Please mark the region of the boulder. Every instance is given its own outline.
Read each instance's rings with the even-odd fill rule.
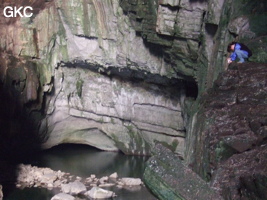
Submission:
[[[75,200],[75,197],[72,196],[68,194],[64,193],[60,193],[56,195],[51,198],[51,200]]]
[[[86,188],[84,184],[78,181],[76,181],[66,184],[62,184],[61,186],[61,190],[65,193],[76,195],[81,193],[86,192]]]
[[[123,184],[123,185],[128,186],[135,186],[143,184],[142,183],[141,179],[139,178],[122,178],[121,181]]]
[[[39,168],[35,166],[20,164],[18,169],[19,169],[18,173],[17,182],[18,185],[22,185],[30,187],[36,185],[34,186],[38,186],[42,185],[44,187],[57,187],[61,185],[61,182],[64,182],[64,178],[62,177],[66,174],[65,173],[60,171],[53,171],[52,169],[48,168]]]
[[[85,195],[89,196],[90,198],[97,199],[103,199],[110,198],[116,195],[115,194],[115,193],[111,191],[105,190],[101,188],[97,187],[93,187],[92,189],[85,193]]]
[[[112,179],[117,179],[118,177],[118,176],[117,172],[115,172],[108,177]]]
[[[108,180],[108,178],[109,177],[105,176],[99,179],[99,183],[102,184],[106,183]]]

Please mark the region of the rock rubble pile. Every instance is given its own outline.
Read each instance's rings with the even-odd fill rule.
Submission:
[[[20,164],[18,168],[18,173],[16,187],[20,188],[31,187],[38,187],[50,189],[55,189],[55,191],[60,191],[50,200],[68,200],[75,199],[75,196],[79,195],[79,198],[83,198],[85,199],[89,198],[98,199],[102,199],[111,198],[117,195],[112,191],[107,190],[102,188],[113,187],[121,188],[126,187],[139,187],[144,185],[140,178],[132,178],[128,177],[122,178],[118,178],[118,174],[115,172],[109,176],[105,176],[101,178],[97,178],[93,173],[90,177],[84,178],[78,176],[74,176],[69,173],[64,172],[60,171],[55,171],[49,168],[40,168],[35,166]]]

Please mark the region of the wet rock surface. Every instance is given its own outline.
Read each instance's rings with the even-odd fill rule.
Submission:
[[[147,164],[144,175],[145,182],[150,189],[160,198],[158,199],[185,200],[205,199],[208,200],[221,200],[222,198],[200,177],[188,167],[184,163],[180,158],[167,148],[160,144],[157,144],[153,150],[154,156],[150,158]]]
[[[234,63],[230,65],[228,70],[220,75],[213,87],[201,100],[201,108],[195,118],[200,120],[195,124],[194,131],[196,138],[194,145],[189,148],[192,155],[189,165],[206,180],[211,180],[212,186],[218,190],[225,199],[266,199],[267,179],[267,151],[266,140],[267,136],[266,132],[267,122],[267,65],[263,64],[249,63],[242,64]]]

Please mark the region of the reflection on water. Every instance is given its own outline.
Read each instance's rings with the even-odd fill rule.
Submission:
[[[88,177],[92,174],[95,174],[98,179],[104,176],[108,176],[114,172],[118,173],[119,178],[126,177],[142,178],[142,176],[145,166],[145,162],[149,157],[133,156],[127,156],[117,152],[105,152],[94,149],[85,145],[61,145],[59,146],[44,152],[43,154],[29,161],[25,162],[25,164],[31,164],[40,167],[48,167],[54,170],[60,170],[64,172],[68,172],[73,175],[79,176],[84,178]],[[49,191],[45,189],[33,188],[28,189],[16,189],[9,194],[4,200],[18,200],[23,199],[50,200],[53,195],[59,191]],[[117,200],[157,200],[145,187],[127,188],[120,189],[116,187],[112,187],[110,188],[106,188],[115,192],[118,196],[112,199]]]
[[[84,177],[89,176],[96,173],[97,177],[110,175],[116,171],[120,177],[124,176],[137,177],[141,177],[145,166],[145,162],[147,159],[147,157],[126,156],[120,153],[116,152],[105,152],[94,149],[84,145],[64,145],[50,150],[43,155],[37,166],[42,167],[49,167],[55,170],[59,170],[80,176]]]
[[[43,188],[26,188],[22,190],[18,189],[16,189],[7,196],[4,193],[4,197],[3,200],[39,200],[52,200],[50,199],[54,196],[54,192],[48,190]]]

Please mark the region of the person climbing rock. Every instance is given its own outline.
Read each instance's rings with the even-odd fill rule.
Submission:
[[[251,50],[245,45],[241,43],[233,42],[231,42],[228,46],[227,50],[230,54],[231,52],[229,59],[228,57],[227,61],[229,65],[233,60],[234,62],[237,58],[239,59],[238,63],[244,63],[246,58],[247,60],[252,54]]]

